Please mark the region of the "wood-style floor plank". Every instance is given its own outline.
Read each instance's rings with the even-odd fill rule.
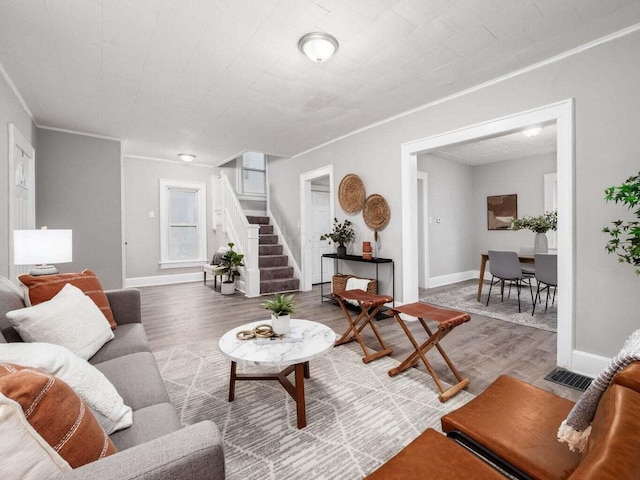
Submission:
[[[472,320],[458,327],[442,341],[442,345],[461,374],[470,379],[469,393],[478,394],[501,374],[512,375],[544,389],[575,401],[581,392],[544,380],[545,376],[555,367],[557,334],[472,314]],[[206,286],[202,282],[140,288],[142,295],[142,317],[152,349],[156,351],[177,345],[206,341],[216,344],[221,336],[231,328],[249,322],[269,318],[268,312],[260,306],[269,296],[249,299],[239,292],[232,296],[224,296],[214,290],[212,282]],[[294,317],[313,320],[325,324],[341,334],[347,328],[347,323],[339,307],[331,302],[321,302],[319,285],[310,292],[299,292],[294,295],[299,304]],[[408,340],[395,320],[391,318],[376,322],[386,343],[394,349],[393,358],[402,361],[412,350]],[[444,381],[455,384],[455,379],[437,352],[433,350],[428,353],[428,358]],[[427,337],[417,322],[409,326],[419,342]],[[377,344],[367,331],[363,337],[373,347]],[[453,285],[437,289],[457,288]],[[420,363],[417,368],[427,371]]]

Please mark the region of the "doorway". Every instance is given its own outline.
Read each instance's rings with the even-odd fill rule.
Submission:
[[[402,278],[403,282],[403,304],[418,301],[418,269],[416,263],[411,261],[418,253],[418,224],[415,220],[418,212],[417,177],[417,155],[425,151],[444,146],[513,132],[534,124],[557,123],[557,181],[563,188],[557,192],[558,216],[558,284],[567,297],[558,307],[557,365],[568,369],[572,368],[574,337],[575,303],[575,264],[573,246],[575,239],[575,230],[574,221],[575,215],[574,194],[575,190],[574,141],[574,102],[572,98],[564,101],[489,121],[442,134],[415,140],[401,145],[402,212],[403,248]]]
[[[418,284],[419,288],[425,289],[429,288],[429,221],[428,196],[428,173],[417,171],[418,217],[418,263],[419,267]]]
[[[321,255],[333,251],[327,242],[319,242],[320,235],[331,230],[332,221],[335,215],[334,196],[334,185],[333,164],[300,174],[300,193],[301,203],[300,207],[301,255],[301,290],[306,291],[311,290],[314,283],[319,283],[321,278],[325,281],[329,281],[332,275],[333,262],[322,262],[323,271],[321,273]]]
[[[9,278],[14,279],[19,275],[29,272],[32,266],[15,266],[13,260],[13,230],[35,229],[35,150],[14,124],[9,124],[9,131],[9,253]]]

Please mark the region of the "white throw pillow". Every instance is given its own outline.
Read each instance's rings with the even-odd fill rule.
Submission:
[[[0,460],[2,464],[2,477],[30,480],[36,480],[53,477],[67,471],[71,471],[71,467],[39,434],[29,423],[26,419],[21,406],[15,401],[0,394]]]
[[[91,410],[98,421],[107,434],[128,427],[132,425],[132,409],[125,405],[123,399],[102,372],[64,347],[57,345],[45,343],[9,343],[0,345],[0,363],[8,363],[37,368],[48,374],[59,378],[72,388]]]
[[[102,346],[114,337],[109,324],[96,304],[79,289],[68,283],[63,289],[50,300],[34,306],[11,311],[7,313],[6,317],[16,329],[25,342],[45,342],[64,346],[82,358],[86,360],[93,356]]]

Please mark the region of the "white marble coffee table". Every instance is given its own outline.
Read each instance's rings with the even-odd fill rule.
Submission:
[[[237,327],[224,334],[219,341],[219,347],[222,353],[231,360],[231,369],[229,389],[229,401],[234,401],[236,380],[278,380],[296,402],[297,408],[297,428],[304,428],[306,424],[306,409],[304,393],[304,378],[310,378],[309,360],[324,354],[333,347],[336,339],[336,333],[330,328],[322,324],[308,320],[296,319],[291,319],[291,326],[301,328],[303,332],[302,341],[286,343],[276,341],[265,343],[258,343],[256,339],[240,340],[236,337],[236,332],[244,330],[251,330],[261,324],[270,324],[271,320],[263,320],[254,322]],[[246,362],[268,366],[287,366],[278,373],[268,374],[240,374],[236,373],[237,362]],[[286,377],[295,371],[295,386]]]

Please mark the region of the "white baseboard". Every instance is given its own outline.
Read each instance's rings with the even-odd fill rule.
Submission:
[[[150,286],[163,285],[184,283],[200,281],[203,281],[203,272],[196,272],[191,273],[168,275],[152,276],[148,277],[126,278],[125,281],[125,288],[135,287]]]
[[[572,355],[572,364],[570,370],[577,373],[595,378],[604,368],[606,368],[611,360],[611,358],[593,354],[586,352],[577,350],[573,350]]]
[[[434,277],[429,277],[429,288],[432,288],[451,284],[475,278],[479,278],[479,271],[475,271],[471,270],[471,271],[460,272],[452,274],[450,274]]]

